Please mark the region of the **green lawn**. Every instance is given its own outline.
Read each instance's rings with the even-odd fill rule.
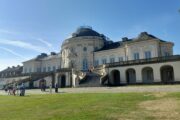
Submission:
[[[180,93],[106,93],[72,94],[62,94],[42,95],[32,95],[23,97],[15,96],[0,96],[0,120],[180,120]]]

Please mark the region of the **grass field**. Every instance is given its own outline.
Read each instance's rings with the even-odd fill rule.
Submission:
[[[180,120],[180,93],[85,93],[81,94],[63,94],[41,95],[31,95],[23,97],[15,96],[0,96],[0,120]]]

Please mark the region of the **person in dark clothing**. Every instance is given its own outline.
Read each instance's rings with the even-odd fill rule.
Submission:
[[[20,87],[20,96],[24,96],[25,94],[25,87],[23,82],[22,85]]]
[[[56,82],[55,87],[55,93],[58,93],[58,84]]]

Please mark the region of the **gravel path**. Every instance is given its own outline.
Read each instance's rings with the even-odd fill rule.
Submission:
[[[59,93],[119,93],[136,92],[180,92],[180,85],[149,85],[145,86],[131,86],[115,87],[94,87],[78,88],[61,88],[59,89]],[[50,94],[49,91],[49,89],[46,90],[46,92],[41,92],[40,89],[29,89],[31,90],[26,90],[26,94]],[[0,95],[7,95],[7,93],[6,93],[2,90],[0,90]],[[54,94],[54,89],[52,90],[53,92]]]

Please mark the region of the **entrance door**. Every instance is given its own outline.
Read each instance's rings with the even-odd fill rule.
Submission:
[[[65,87],[66,85],[66,77],[67,76],[63,75],[61,77],[61,87]]]

